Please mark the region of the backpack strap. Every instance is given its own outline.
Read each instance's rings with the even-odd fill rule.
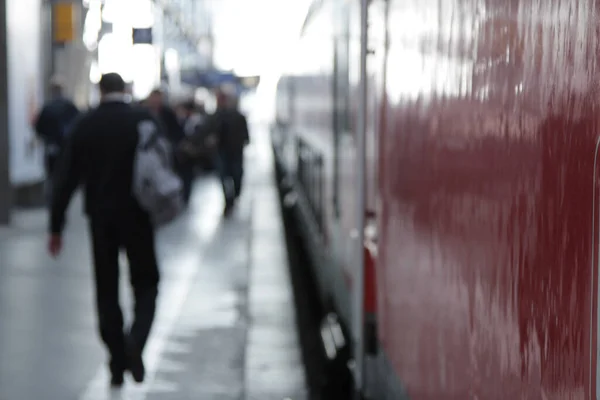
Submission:
[[[172,165],[171,150],[167,140],[162,137],[155,122],[151,120],[143,120],[138,123],[138,132],[139,136],[138,149],[140,151],[154,151],[161,157],[165,165]]]
[[[138,141],[138,148],[143,150],[147,150],[150,145],[154,145],[157,139],[158,131],[156,124],[151,120],[143,120],[137,123]]]
[[[151,135],[143,146],[143,149],[146,150],[158,147],[158,144],[160,137],[157,131],[155,133]]]

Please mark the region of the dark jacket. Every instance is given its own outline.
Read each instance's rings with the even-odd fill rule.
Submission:
[[[44,141],[47,146],[47,151],[50,151],[53,155],[57,155],[62,146],[73,121],[78,117],[79,111],[75,105],[70,100],[60,97],[50,101],[44,106],[35,123],[35,129],[38,136]]]
[[[249,134],[247,121],[244,115],[236,109],[230,108],[217,109],[215,113],[207,117],[205,122],[191,140],[195,143],[201,143],[207,135],[214,134],[217,136],[218,152],[229,157],[242,157],[244,148],[249,142]]]
[[[85,210],[90,218],[117,218],[132,212],[139,213],[141,209],[133,196],[132,187],[134,159],[138,140],[138,123],[143,120],[150,120],[156,122],[149,112],[141,108],[134,107],[121,101],[107,101],[85,115],[77,121],[65,145],[64,153],[60,160],[54,180],[54,189],[51,210],[50,228],[52,233],[60,233],[64,226],[66,210],[77,187],[82,184],[84,189],[85,203]]]
[[[178,145],[186,136],[182,125],[179,121],[176,114],[171,108],[167,106],[162,106],[159,113],[157,117],[163,131],[167,138],[171,143],[174,146]]]

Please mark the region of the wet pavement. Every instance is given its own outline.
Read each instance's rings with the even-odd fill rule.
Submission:
[[[276,190],[273,182],[271,157],[266,131],[256,127],[253,131],[253,144],[247,151],[245,190],[237,209],[231,219],[223,220],[221,214],[223,203],[218,182],[211,176],[197,181],[191,207],[187,215],[159,233],[158,241],[162,278],[157,318],[145,355],[148,379],[142,386],[127,382],[125,389],[118,393],[109,392],[104,350],[97,337],[87,224],[81,213],[81,204],[78,198],[71,207],[64,252],[58,260],[52,260],[45,254],[46,213],[42,210],[17,212],[12,227],[0,229],[0,400],[31,399],[83,400],[118,399],[155,400],[306,399],[305,378],[301,364],[283,234]],[[131,305],[126,271],[122,270],[122,305]],[[126,319],[130,318],[129,307],[124,307]]]

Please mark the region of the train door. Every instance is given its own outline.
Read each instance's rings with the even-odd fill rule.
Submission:
[[[372,370],[369,364],[376,352],[376,293],[375,280],[377,249],[378,211],[379,196],[378,192],[379,170],[378,165],[379,125],[384,73],[387,0],[361,0],[359,9],[357,1],[350,11],[350,59],[361,61],[350,69],[349,78],[350,84],[356,93],[351,104],[353,128],[351,155],[345,157],[352,160],[354,172],[345,192],[351,194],[353,199],[348,208],[353,228],[347,242],[351,247],[352,261],[350,265],[351,328],[353,341],[353,356],[356,391],[365,393],[368,383],[370,379],[366,372]]]
[[[352,263],[352,242],[349,236],[355,225],[354,216],[352,212],[354,199],[353,192],[355,171],[355,143],[353,123],[353,119],[355,80],[351,78],[355,73],[356,66],[354,60],[355,47],[351,40],[351,33],[354,29],[351,25],[352,6],[350,2],[337,1],[334,16],[335,31],[334,38],[333,81],[333,146],[334,150],[332,208],[332,250],[336,264],[336,272],[334,281],[335,305],[344,323],[349,324],[351,315],[350,298],[350,292],[352,285],[351,269]]]
[[[378,182],[379,170],[378,166],[379,124],[381,120],[382,100],[386,46],[386,18],[387,0],[370,0],[363,2],[363,9],[359,8],[359,2],[339,2],[340,8],[337,13],[334,55],[333,101],[335,106],[333,116],[334,146],[333,212],[336,229],[334,246],[339,257],[346,282],[336,290],[342,318],[350,322],[354,349],[354,367],[356,386],[361,391],[364,387],[364,373],[369,367],[365,351],[375,355],[376,342],[375,323],[375,262],[377,250]],[[366,32],[363,19],[366,15],[367,10],[370,16]]]
[[[334,111],[333,122],[335,155],[333,208],[334,222],[332,223],[335,241],[333,248],[340,279],[335,281],[336,302],[339,313],[350,333],[353,350],[354,375],[357,388],[361,388],[363,367],[362,358],[363,277],[362,232],[364,218],[358,210],[364,211],[364,205],[361,201],[365,194],[361,190],[364,180],[364,124],[363,99],[364,86],[361,78],[363,67],[362,36],[363,32],[361,20],[361,8],[366,2],[337,0],[334,66]],[[361,320],[357,329],[357,318]]]
[[[377,380],[381,375],[377,370],[378,339],[377,330],[377,288],[376,281],[380,208],[380,202],[379,181],[380,173],[379,155],[380,133],[384,131],[381,126],[385,123],[385,105],[386,51],[388,0],[370,0],[367,17],[368,23],[366,66],[366,96],[365,159],[365,166],[364,187],[365,191],[364,250],[364,298],[363,302],[364,310],[364,343],[363,347],[365,352],[364,363],[365,368],[364,379],[364,391],[367,396],[377,396],[376,389],[382,386]]]

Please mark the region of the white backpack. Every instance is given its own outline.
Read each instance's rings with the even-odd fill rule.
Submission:
[[[183,185],[181,180],[172,168],[170,147],[166,140],[160,136],[155,122],[148,120],[144,120],[138,123],[139,141],[134,162],[133,191],[135,197],[144,210],[148,212],[155,227],[160,227],[171,222],[181,214],[184,208],[183,191]]]

